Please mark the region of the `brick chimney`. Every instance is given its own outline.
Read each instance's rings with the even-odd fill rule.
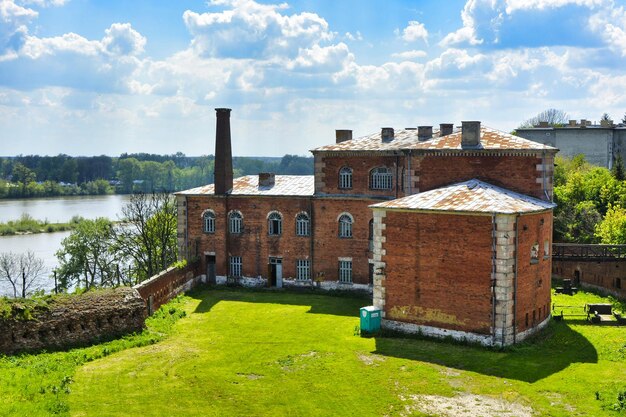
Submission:
[[[570,119],[568,123],[569,127],[576,127],[577,125],[577,120],[573,119],[575,120]]]
[[[480,129],[481,121],[462,121],[462,139],[461,144],[462,148],[477,148],[480,144]]]
[[[229,192],[233,187],[233,178],[232,155],[231,143],[230,122],[230,115],[231,109],[225,108],[215,108],[217,117],[216,126],[216,134],[215,157],[214,169],[215,195],[223,195]]]
[[[265,173],[259,173],[258,176],[259,177],[258,184],[259,188],[262,187],[273,187],[275,184],[275,173],[263,172]]]
[[[440,127],[440,132],[439,136],[441,137],[449,135],[453,133],[453,124],[452,124],[443,123],[439,125]]]
[[[387,143],[393,141],[394,137],[394,129],[389,127],[383,127],[381,130],[381,136],[382,142]]]
[[[336,144],[347,141],[352,140],[352,130],[336,130]]]
[[[432,138],[432,126],[418,126],[418,140],[420,141],[424,141]]]

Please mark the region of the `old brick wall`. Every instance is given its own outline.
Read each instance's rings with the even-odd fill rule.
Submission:
[[[572,279],[573,285],[591,288],[611,294],[622,299],[626,299],[626,262],[622,261],[583,261],[561,260],[552,260],[552,272],[554,276],[561,278]]]
[[[418,184],[419,192],[431,190],[442,186],[477,178],[488,183],[545,200],[541,178],[541,172],[537,166],[542,164],[542,159],[534,156],[456,156],[446,155],[448,156],[418,156],[412,158],[411,168],[419,179]],[[546,181],[550,191],[552,188],[552,172],[550,169]]]
[[[320,154],[316,159],[316,169],[315,176],[321,180],[317,182],[315,193],[336,194],[366,195],[375,197],[379,196],[400,197],[404,196],[403,188],[404,168],[406,158],[404,156],[367,155],[332,155]],[[371,190],[369,182],[370,170],[379,167],[385,167],[390,168],[393,176],[393,186],[392,190]],[[338,188],[339,182],[339,170],[344,167],[350,167],[353,171],[353,187],[350,189],[342,189]]]
[[[135,290],[128,288],[89,292],[76,296],[68,296],[52,300],[49,310],[36,310],[33,320],[5,319],[0,320],[0,353],[11,354],[18,352],[45,349],[58,349],[89,344],[122,336],[129,333],[142,331],[146,314],[144,301]]]
[[[161,305],[166,303],[179,294],[192,288],[198,279],[197,277],[201,275],[200,268],[200,261],[192,263],[181,269],[174,267],[168,269],[135,286],[135,288],[146,303],[148,314],[151,314],[158,309]]]
[[[206,270],[205,253],[214,253],[216,257],[216,274],[225,277],[228,273],[229,256],[242,256],[242,274],[247,277],[268,276],[268,257],[283,257],[283,278],[296,277],[296,259],[311,259],[311,237],[296,236],[296,216],[303,211],[311,215],[312,205],[310,197],[268,197],[256,196],[252,197],[236,196],[223,197],[205,196],[203,197],[189,197],[187,202],[189,235],[193,237],[199,237],[199,253],[201,260],[201,272]],[[243,217],[243,232],[238,235],[228,233],[228,213],[232,210],[239,210]],[[267,216],[272,211],[278,211],[282,216],[282,234],[277,236],[269,235]],[[216,219],[215,234],[203,233],[202,214],[207,208],[215,211]]]
[[[385,221],[386,228],[383,232],[385,241],[382,246],[386,253],[382,258],[385,263],[385,318],[393,320],[489,335],[492,323],[491,280],[493,248],[491,216],[477,216],[387,211]]]
[[[338,281],[339,258],[352,258],[352,276],[354,284],[369,284],[369,259],[371,255],[369,248],[369,224],[373,216],[372,210],[367,207],[379,201],[363,199],[349,199],[317,198],[313,201],[315,214],[315,237],[314,241],[315,271],[316,277],[320,273],[324,280]],[[338,217],[345,212],[351,214],[354,220],[352,227],[352,238],[338,238]]]
[[[519,216],[518,222],[517,282],[516,305],[516,333],[521,332],[537,325],[550,315],[551,303],[551,276],[552,212],[541,213]],[[531,249],[533,245],[538,245],[538,256],[537,260],[531,260]],[[548,254],[544,250],[547,244]]]

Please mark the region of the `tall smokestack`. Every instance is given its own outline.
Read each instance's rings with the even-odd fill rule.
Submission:
[[[230,191],[233,187],[233,178],[232,155],[231,144],[230,121],[230,115],[231,109],[225,108],[215,108],[217,117],[216,126],[216,139],[214,171],[215,191],[215,195],[223,195]]]

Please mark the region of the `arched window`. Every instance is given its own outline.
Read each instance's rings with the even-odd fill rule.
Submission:
[[[296,216],[296,235],[299,236],[309,236],[310,234],[310,222],[309,217],[307,213],[301,213]]]
[[[268,235],[280,235],[282,232],[282,216],[277,212],[275,211],[268,214]]]
[[[348,167],[344,167],[340,169],[339,174],[339,187],[337,188],[344,189],[351,189],[352,187],[352,169]]]
[[[352,238],[352,229],[353,219],[348,213],[340,215],[338,220],[339,232],[339,238]]]
[[[206,210],[203,215],[203,231],[206,233],[214,233],[215,231],[215,213],[211,210]]]
[[[391,190],[392,188],[393,177],[392,176],[391,169],[386,167],[378,167],[370,170],[370,189],[375,190]]]
[[[237,234],[242,233],[243,225],[243,218],[241,213],[237,211],[234,211],[229,214],[229,232],[233,234]]]

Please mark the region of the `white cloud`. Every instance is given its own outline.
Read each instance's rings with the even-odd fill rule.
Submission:
[[[294,56],[300,48],[308,48],[322,41],[330,41],[335,35],[328,30],[328,22],[315,13],[304,13],[285,15],[280,12],[286,8],[286,4],[276,5],[259,4],[252,0],[221,0],[209,2],[213,6],[225,6],[231,8],[220,12],[198,13],[188,10],[183,13],[184,22],[194,38],[191,45],[203,56],[242,58],[262,58]]]
[[[313,69],[317,72],[335,72],[339,71],[343,68],[350,62],[354,61],[354,55],[350,53],[347,45],[343,43],[338,44],[325,47],[314,45],[310,48],[300,50],[296,59],[287,64],[287,69],[298,69],[300,70]]]
[[[407,27],[403,29],[401,37],[404,40],[408,42],[413,42],[421,39],[425,42],[429,41],[428,40],[428,32],[425,27],[424,24],[417,21],[409,21]]]
[[[28,35],[28,30],[27,26],[33,20],[37,18],[38,13],[32,9],[23,7],[16,4],[11,0],[0,0],[0,62],[15,58],[18,52],[25,42]]]
[[[144,47],[147,41],[141,34],[132,28],[130,23],[114,23],[105,32],[105,36],[102,41],[102,45],[105,50],[114,55],[136,55],[141,53],[144,51]]]
[[[411,60],[421,58],[423,58],[427,56],[426,52],[422,50],[408,50],[410,51],[405,51],[397,53],[393,53],[391,56],[395,58]]]
[[[523,10],[536,9],[541,10],[551,8],[558,8],[569,5],[584,6],[584,7],[593,8],[600,5],[607,4],[607,0],[506,0],[506,12],[509,14],[517,10]]]

